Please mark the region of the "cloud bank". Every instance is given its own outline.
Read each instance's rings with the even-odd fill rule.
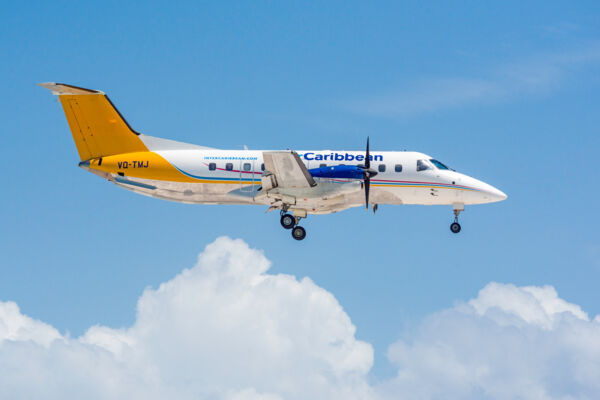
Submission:
[[[561,299],[552,287],[522,287],[492,283],[481,290],[476,298],[427,317],[416,330],[390,346],[388,356],[399,372],[391,379],[373,385],[368,374],[373,364],[373,350],[370,344],[356,339],[354,325],[333,295],[306,278],[299,280],[289,275],[268,273],[270,263],[261,252],[250,248],[242,241],[222,237],[205,248],[196,265],[154,289],[146,289],[138,301],[136,321],[124,330],[95,325],[79,338],[70,338],[49,325],[23,315],[14,302],[0,302],[0,398],[89,399],[308,399],[487,399],[592,399],[600,396],[600,322],[598,317],[593,320],[578,306]]]
[[[560,299],[553,287],[522,287],[492,283],[481,290],[476,298],[447,310],[429,316],[412,336],[396,342],[389,348],[388,357],[398,368],[398,376],[384,384],[385,392],[410,393],[410,399],[594,399],[600,397],[600,322],[598,317],[592,321],[580,307]]]
[[[132,327],[120,330],[101,326],[93,326],[81,337],[73,339],[61,335],[52,327],[22,315],[14,303],[0,303],[0,398],[89,399],[163,399],[167,398],[188,399],[320,399],[367,398],[370,390],[365,378],[373,363],[372,346],[355,339],[355,327],[334,297],[307,278],[300,280],[288,275],[266,273],[271,265],[261,252],[250,248],[242,241],[222,237],[211,243],[199,257],[197,265],[154,289],[146,289],[138,301],[136,320]]]

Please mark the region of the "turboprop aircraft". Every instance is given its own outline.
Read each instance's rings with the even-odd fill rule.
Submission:
[[[428,155],[410,151],[370,151],[368,137],[365,152],[330,150],[295,151],[289,150],[224,150],[178,142],[145,135],[133,130],[104,92],[58,83],[39,83],[59,97],[80,157],[79,166],[121,187],[137,193],[161,199],[194,204],[246,204],[269,206],[267,211],[280,210],[280,224],[291,231],[293,239],[304,240],[307,231],[298,222],[310,214],[328,214],[363,205],[368,209],[371,204],[374,213],[380,204],[392,204],[452,205],[454,220],[450,226],[452,233],[460,232],[459,215],[466,205],[496,202],[508,198],[503,192],[486,183],[455,171]]]

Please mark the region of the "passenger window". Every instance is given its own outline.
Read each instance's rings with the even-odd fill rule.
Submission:
[[[226,170],[228,171],[232,171],[233,169],[233,164],[231,163],[226,163]]]
[[[265,171],[265,166],[263,162],[261,165],[261,171]]]
[[[327,167],[327,164],[323,163],[322,162],[319,166],[319,168]]]
[[[385,172],[386,170],[386,165],[384,164],[379,164],[378,169],[379,172]]]
[[[417,163],[417,171],[422,171],[427,170],[432,168],[427,164],[425,160],[418,160]]]
[[[402,172],[402,165],[400,164],[396,164],[395,167],[395,172]]]
[[[209,163],[209,170],[212,171],[216,170],[216,163]]]
[[[243,167],[244,171],[250,171],[251,169],[251,164],[249,163],[244,163]]]

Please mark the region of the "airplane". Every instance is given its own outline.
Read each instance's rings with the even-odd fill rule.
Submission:
[[[146,196],[179,202],[195,204],[268,205],[267,211],[279,210],[281,226],[290,231],[295,240],[304,240],[307,231],[298,223],[310,214],[329,214],[364,205],[368,209],[371,204],[374,213],[383,204],[452,205],[455,220],[449,225],[452,233],[461,232],[458,216],[467,205],[489,203],[505,200],[507,195],[493,186],[451,169],[441,162],[424,153],[409,151],[370,151],[368,137],[365,151],[313,150],[304,151],[282,150],[225,150],[179,142],[141,134],[132,128],[104,92],[65,84],[48,82],[38,84],[56,94],[62,106],[80,158],[79,166],[121,187]]]

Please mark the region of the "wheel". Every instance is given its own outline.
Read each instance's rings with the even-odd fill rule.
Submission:
[[[297,240],[303,240],[306,236],[306,232],[304,228],[300,226],[297,226],[293,228],[292,233],[292,237]]]
[[[281,216],[280,222],[283,228],[288,229],[290,229],[294,227],[295,223],[295,218],[293,215],[289,214],[285,214]]]
[[[459,223],[455,222],[450,225],[450,230],[455,234],[460,232],[461,230],[461,225]]]

